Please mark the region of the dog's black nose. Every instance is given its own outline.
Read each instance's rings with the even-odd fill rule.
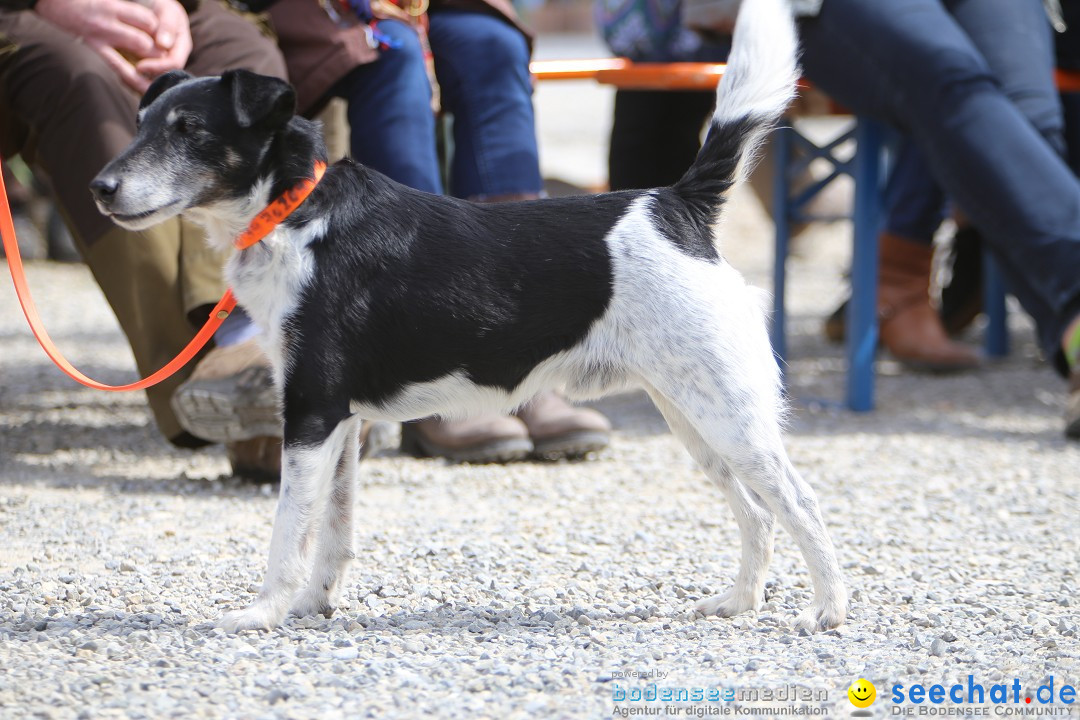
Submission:
[[[90,189],[96,199],[102,202],[108,202],[114,197],[120,186],[120,182],[118,178],[114,176],[104,175],[98,175],[90,184]]]

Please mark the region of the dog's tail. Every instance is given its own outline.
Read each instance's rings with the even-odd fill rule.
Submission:
[[[706,139],[694,163],[673,188],[696,211],[706,213],[709,220],[714,221],[721,196],[742,178],[766,135],[775,125],[794,94],[798,77],[796,29],[787,0],[742,0],[735,28],[732,48],[727,67],[717,91],[717,104]]]

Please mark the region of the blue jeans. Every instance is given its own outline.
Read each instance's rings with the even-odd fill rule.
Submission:
[[[539,194],[541,185],[528,64],[529,50],[524,36],[505,21],[477,12],[443,10],[430,13],[429,41],[435,58],[435,67],[443,108],[453,115],[453,152],[450,168],[450,190],[455,196],[478,199],[517,194]],[[375,62],[355,68],[334,90],[348,101],[352,157],[406,185],[432,193],[443,193],[439,161],[435,143],[435,119],[431,107],[431,90],[418,37],[409,26],[393,19],[379,22],[379,29],[398,43],[398,47],[383,51]]]
[[[980,14],[984,20],[996,15],[1001,25],[984,36],[992,44],[1024,40],[1026,32],[1048,33],[1044,18],[1035,23],[1037,3],[1027,0],[891,0],[887,3],[862,0],[825,0],[820,16],[800,22],[803,69],[808,78],[847,107],[890,123],[908,134],[942,189],[968,216],[997,255],[1017,297],[1037,322],[1042,346],[1064,372],[1059,344],[1065,327],[1080,313],[1080,186],[1047,134],[1060,133],[1060,109],[1049,111],[1040,99],[1042,92],[1016,97],[1006,95],[992,65],[972,37],[981,33],[972,22],[977,5],[993,5],[993,11]],[[1007,58],[1016,64],[1051,62],[1031,52],[1050,39],[1026,39],[1029,54]]]
[[[1006,0],[1004,13],[1001,0],[981,2],[947,2],[946,7],[987,63],[1002,91],[1060,155],[1065,156],[1064,120],[1053,80],[1053,34],[1039,0]],[[903,237],[929,243],[945,215],[946,199],[915,144],[905,137],[900,140],[885,197],[886,229]]]

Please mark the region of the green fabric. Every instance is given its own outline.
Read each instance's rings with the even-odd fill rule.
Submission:
[[[1076,369],[1080,363],[1080,323],[1077,323],[1071,334],[1065,339],[1064,348],[1065,357],[1070,369]]]

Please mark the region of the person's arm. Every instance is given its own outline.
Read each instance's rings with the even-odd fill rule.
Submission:
[[[17,11],[28,10],[32,10],[36,4],[36,0],[0,0],[0,9],[5,10]]]

